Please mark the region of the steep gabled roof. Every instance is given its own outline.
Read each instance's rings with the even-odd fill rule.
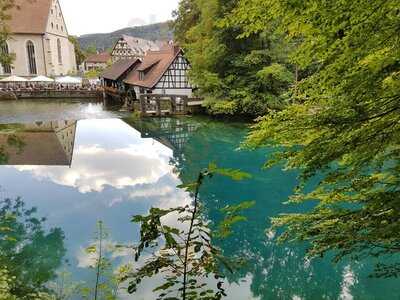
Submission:
[[[111,59],[111,55],[107,52],[102,52],[104,53],[101,53],[89,55],[85,61],[85,62],[92,63],[106,63]]]
[[[172,46],[160,51],[149,51],[143,59],[142,63],[128,74],[124,82],[128,84],[148,88],[154,88],[176,58],[182,51],[179,47],[174,47]],[[139,72],[143,72],[144,77],[141,81]]]
[[[134,51],[144,54],[148,51],[153,50],[159,50],[159,48],[156,43],[155,43],[151,41],[139,38],[126,35],[122,35],[122,37],[127,43],[130,48]]]
[[[140,63],[140,59],[124,59],[116,62],[111,66],[105,70],[104,71],[100,76],[100,77],[111,80],[117,80],[126,72],[136,64]]]
[[[48,19],[52,2],[52,0],[36,0],[32,1],[22,0],[15,0],[15,7],[10,10],[10,15],[11,19],[7,23],[9,30],[13,33],[43,34],[46,32]]]

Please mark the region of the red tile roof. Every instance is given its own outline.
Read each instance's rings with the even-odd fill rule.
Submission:
[[[10,10],[10,15],[11,19],[7,23],[9,30],[13,33],[43,34],[46,32],[48,19],[50,11],[52,0],[36,0],[32,1],[22,0],[15,0],[15,7]]]
[[[159,51],[149,51],[140,64],[128,74],[124,82],[128,84],[152,89],[159,81],[174,61],[178,54],[182,52],[181,48],[172,46]],[[144,72],[143,80],[140,80],[139,72]]]
[[[139,59],[124,59],[116,62],[102,73],[100,77],[111,80],[117,80],[126,72],[136,64],[137,64],[141,63]]]
[[[110,59],[111,61],[111,56],[108,52],[104,52],[102,53],[101,53],[89,55],[85,61],[85,62],[90,63],[107,63]]]

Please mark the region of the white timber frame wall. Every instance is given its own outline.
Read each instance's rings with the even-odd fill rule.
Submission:
[[[146,93],[161,95],[165,94],[169,95],[188,96],[190,99],[193,95],[193,86],[189,83],[188,73],[190,69],[190,65],[186,58],[180,53],[166,71],[153,89],[145,89],[135,85],[135,93],[138,95]]]
[[[121,59],[128,59],[139,58],[143,57],[144,53],[139,53],[138,51],[134,52],[128,44],[123,38],[122,38],[117,41],[117,42],[113,50],[111,55],[112,57],[112,61],[115,62]]]

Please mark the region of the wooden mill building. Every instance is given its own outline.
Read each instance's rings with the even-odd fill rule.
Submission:
[[[193,87],[189,81],[188,74],[190,67],[189,63],[180,47],[169,45],[158,51],[150,51],[141,59],[130,59],[120,60],[104,71],[101,77],[104,85],[105,91],[108,95],[121,97],[126,102],[132,102],[136,100],[141,103],[141,109],[142,113],[149,110],[154,112],[154,114],[162,114],[159,101],[167,99],[171,102],[173,112],[176,112],[176,105],[187,106],[189,101],[193,96]],[[153,108],[145,108],[144,106],[151,106],[153,103]]]
[[[174,95],[179,95],[191,97],[192,95],[193,88],[188,79],[188,72],[190,68],[190,64],[185,57],[181,48],[174,46],[169,46],[159,51],[150,51],[136,67],[130,72],[127,75],[123,82],[127,87],[130,90],[134,89],[136,96],[141,94]]]

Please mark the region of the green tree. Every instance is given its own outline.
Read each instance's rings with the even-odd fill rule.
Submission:
[[[88,46],[85,50],[85,55],[88,56],[92,54],[96,54],[97,52],[97,48],[95,44],[92,44]]]
[[[173,12],[174,21],[170,25],[174,31],[174,36],[176,40],[185,45],[188,41],[186,35],[188,29],[196,25],[196,24],[200,19],[200,11],[198,7],[196,2],[192,0],[181,0],[179,4],[178,9]]]
[[[11,18],[10,13],[10,9],[14,8],[15,4],[14,0],[1,0],[0,3],[0,47],[4,45],[9,38],[9,34],[10,34],[8,26],[8,22]],[[14,57],[11,53],[6,53],[0,50],[0,64],[3,65],[11,65],[14,58]]]
[[[75,36],[69,36],[68,38],[69,40],[73,45],[75,49],[75,54],[77,66],[81,65],[86,58],[86,56],[83,50],[82,50],[80,45],[79,42]]]
[[[5,267],[0,267],[0,300],[24,300],[24,299],[28,300],[32,299],[39,300],[56,300],[56,299],[53,295],[43,292],[34,292],[29,294],[24,298],[18,298],[13,294],[12,293],[12,288],[14,280],[14,276],[13,278]]]
[[[186,0],[181,2],[175,14],[174,30],[176,40],[183,45],[192,67],[190,74],[191,81],[199,88],[198,93],[205,98],[208,111],[214,114],[241,114],[256,116],[264,114],[269,107],[281,107],[285,101],[285,93],[294,80],[294,68],[287,63],[286,53],[289,46],[285,42],[282,35],[276,31],[274,25],[264,26],[264,32],[244,35],[242,26],[231,17],[237,1],[207,0]]]
[[[14,200],[6,199],[0,202],[0,263],[2,275],[11,279],[8,284],[9,293],[18,299],[32,299],[33,294],[37,295],[41,293],[45,294],[49,291],[45,285],[56,277],[56,269],[61,266],[62,258],[65,254],[65,250],[63,242],[65,236],[60,228],[51,228],[48,233],[43,229],[45,218],[36,218],[36,208],[26,209],[23,201],[19,198]]]
[[[400,37],[398,33],[400,26],[399,2],[395,0],[361,1],[279,1],[243,0],[238,3],[235,16],[236,21],[242,24],[246,34],[254,34],[272,22],[278,23],[279,28],[287,33],[287,39],[296,41],[298,47],[290,55],[291,62],[304,70],[314,70],[300,82],[292,98],[294,102],[282,111],[272,112],[255,125],[246,143],[251,147],[266,146],[279,147],[267,166],[282,163],[289,169],[300,169],[302,182],[289,202],[294,203],[316,201],[315,207],[306,213],[281,215],[273,220],[274,226],[287,228],[280,241],[307,241],[311,243],[309,256],[322,256],[333,249],[336,261],[348,256],[358,259],[370,256],[380,257],[382,264],[378,265],[376,276],[397,276],[400,272],[399,254],[400,248],[400,175]],[[322,175],[319,184],[310,191],[304,189],[304,184],[314,175]]]

